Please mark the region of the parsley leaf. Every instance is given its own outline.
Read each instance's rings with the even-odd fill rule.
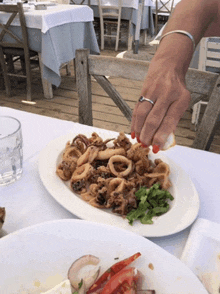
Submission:
[[[143,224],[153,224],[152,218],[155,216],[159,216],[165,213],[169,210],[169,205],[168,200],[173,200],[174,198],[169,192],[160,188],[160,183],[155,183],[152,187],[148,189],[145,187],[141,187],[135,194],[136,197],[138,201],[138,208],[133,210],[128,213],[126,217],[128,220],[130,225],[132,225],[134,221],[135,220],[139,220]]]

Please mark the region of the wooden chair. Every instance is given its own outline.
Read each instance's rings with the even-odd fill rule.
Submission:
[[[9,18],[6,24],[0,24],[0,60],[7,95],[11,97],[11,83],[10,78],[16,77],[25,78],[27,83],[27,100],[31,101],[31,85],[32,79],[30,58],[38,55],[38,53],[29,49],[28,42],[28,38],[26,25],[22,2],[15,5],[0,5],[0,11],[9,14]],[[10,29],[11,24],[15,18],[19,18],[22,35],[22,38],[17,37]],[[13,62],[15,57],[20,58],[21,62],[22,69],[22,73],[15,73],[13,67]]]
[[[198,69],[202,71],[209,71],[213,72],[220,73],[220,38],[218,37],[214,37],[210,38],[202,38],[200,42],[200,49],[199,56]],[[200,100],[200,101],[194,104],[192,108],[193,112],[192,113],[192,117],[191,121],[194,126],[195,126],[195,130],[196,130],[198,126],[201,108],[202,104],[203,105],[207,106],[208,102],[203,100]]]
[[[119,108],[129,122],[131,121],[132,115],[132,110],[122,98],[121,96],[106,77],[106,76],[117,77],[140,81],[144,81],[150,62],[128,59],[123,59],[111,57],[89,55],[89,49],[81,49],[76,51],[76,80],[79,99],[79,121],[80,123],[92,126],[93,124],[91,90],[91,76],[93,76]],[[195,138],[192,147],[197,149],[208,150],[210,146],[210,140],[216,124],[220,110],[220,95],[219,91],[220,81],[220,75],[215,73],[200,71],[196,69],[189,69],[186,76],[186,82],[188,90],[192,93],[198,93],[206,97],[209,102],[208,104]],[[192,103],[197,102],[192,94]]]
[[[122,0],[118,0],[118,5],[112,5],[106,4],[105,6],[105,0],[98,0],[99,10],[100,21],[101,41],[101,50],[104,50],[104,42],[106,37],[109,38],[115,38],[116,40],[115,47],[115,51],[119,51],[118,50],[120,35],[121,24],[122,22],[121,18]],[[132,46],[131,43],[132,43],[131,30],[131,21],[126,21],[128,24],[128,50],[130,50]],[[111,28],[112,26],[117,27],[116,32],[116,34],[113,34]]]
[[[156,8],[154,12],[155,14],[155,30],[157,34],[159,31],[159,17],[165,17],[166,19],[165,23],[167,21],[173,10],[174,6],[174,0],[156,0]]]

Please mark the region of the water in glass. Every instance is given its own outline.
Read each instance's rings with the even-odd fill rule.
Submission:
[[[20,122],[16,119],[11,117],[4,116],[0,116],[0,186],[7,185],[17,180],[21,177],[22,173],[23,155],[23,142]]]

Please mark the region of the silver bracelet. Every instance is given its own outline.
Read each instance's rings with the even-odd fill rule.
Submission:
[[[173,33],[177,33],[182,34],[188,36],[191,40],[193,44],[193,50],[194,52],[196,47],[194,38],[189,32],[182,30],[173,30],[175,31],[171,31],[161,36],[160,41],[161,43],[161,41],[164,37]]]

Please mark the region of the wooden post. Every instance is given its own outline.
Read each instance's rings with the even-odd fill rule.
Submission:
[[[218,116],[220,115],[220,74],[216,82],[213,90],[208,103],[206,109],[204,113],[203,118],[197,132],[196,137],[193,143],[192,147],[195,148],[204,150],[208,150],[209,149],[211,136],[213,135],[213,131],[218,120]]]
[[[79,49],[81,50],[76,50],[75,66],[76,74],[76,82],[77,90],[79,97],[79,123],[85,124],[91,126],[93,125],[92,108],[91,82],[91,76],[89,73],[89,59],[88,61],[89,53],[89,49]]]
[[[41,53],[38,53],[40,69],[41,73],[42,84],[43,88],[44,96],[46,99],[52,99],[53,97],[53,93],[52,84],[47,81],[47,80],[43,78],[43,68],[42,57]]]

